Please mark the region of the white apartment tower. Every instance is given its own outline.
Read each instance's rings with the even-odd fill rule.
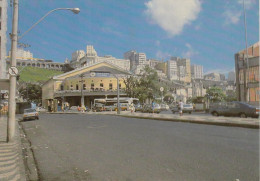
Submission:
[[[167,71],[168,75],[167,75],[170,80],[178,80],[178,75],[177,62],[174,60],[168,60],[167,63]]]
[[[0,79],[5,78],[7,78],[6,67],[6,59],[5,61],[6,53],[6,46],[7,38],[6,40],[7,23],[7,0],[1,0],[0,3]]]
[[[191,77],[194,79],[203,79],[203,66],[201,65],[191,65]]]

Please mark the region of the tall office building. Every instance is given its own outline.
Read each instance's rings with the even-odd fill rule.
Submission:
[[[6,67],[6,58],[5,60],[6,54],[6,46],[7,38],[6,40],[7,23],[7,0],[1,0],[0,3],[0,79],[3,78],[7,78]]]
[[[167,72],[168,76],[167,74],[168,79],[173,80],[178,80],[178,75],[177,62],[174,60],[168,60],[167,63]]]
[[[203,79],[203,66],[201,65],[191,65],[191,77],[194,79]]]
[[[186,58],[172,57],[171,56],[171,60],[175,60],[177,63],[179,78],[179,80],[184,82],[189,83],[191,82],[191,72],[190,59]]]
[[[232,71],[228,73],[228,79],[227,80],[231,82],[232,80],[234,82],[236,79],[236,75],[234,71]]]

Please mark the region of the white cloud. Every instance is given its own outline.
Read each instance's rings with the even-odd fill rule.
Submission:
[[[195,28],[195,30],[200,30],[201,26],[200,25],[196,25]]]
[[[188,50],[182,53],[182,56],[185,58],[190,58],[195,55],[199,54],[199,52],[194,50],[192,46],[188,43],[186,43],[185,46],[186,46]]]
[[[146,3],[145,2],[146,9],[147,8],[145,12],[151,23],[157,24],[171,36],[173,36],[177,35],[181,33],[185,25],[189,24],[196,19],[198,15],[201,10],[201,2],[198,0],[151,0]]]
[[[232,71],[235,71],[234,68],[224,68],[220,69],[212,69],[205,72],[204,73],[204,74],[215,73],[226,74]]]
[[[250,9],[256,2],[256,0],[244,0],[245,7],[246,9]],[[243,5],[243,0],[238,0],[238,4]]]
[[[162,60],[168,59],[168,58],[172,55],[167,52],[163,52],[159,50],[159,51],[156,52],[156,58]]]
[[[242,14],[242,12],[240,11],[235,12],[235,11],[227,9],[223,14],[225,18],[225,24],[237,24],[239,21]]]
[[[235,4],[231,5],[229,1],[227,1],[225,9],[222,15],[223,15],[225,19],[224,24],[227,25],[232,24],[236,24],[240,21],[241,17],[243,14],[243,0],[237,0]],[[245,5],[245,9],[250,9],[256,4],[256,0],[244,0]]]

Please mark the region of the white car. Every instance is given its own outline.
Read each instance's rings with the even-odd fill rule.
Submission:
[[[31,119],[37,119],[38,121],[39,117],[39,113],[35,110],[37,109],[29,108],[31,109],[24,109],[23,120],[23,121]]]
[[[46,112],[47,110],[46,109],[41,107],[37,107],[36,110],[38,112]]]

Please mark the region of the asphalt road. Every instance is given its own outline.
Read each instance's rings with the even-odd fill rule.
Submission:
[[[101,181],[210,181],[233,181],[237,179],[241,181],[259,181],[259,130],[255,129],[194,124],[175,122],[149,120],[103,115],[69,114],[41,114],[40,120],[23,122],[26,133],[30,140],[33,148],[40,173],[41,180],[60,181],[86,180]]]

